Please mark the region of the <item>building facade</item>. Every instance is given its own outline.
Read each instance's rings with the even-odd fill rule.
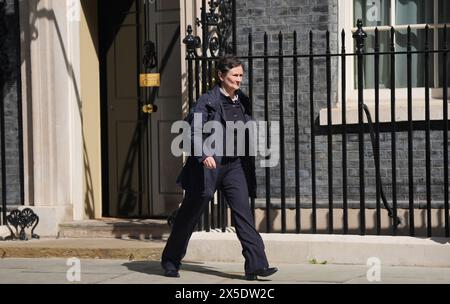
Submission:
[[[19,67],[4,91],[7,112],[12,120],[6,123],[8,130],[19,130],[7,139],[8,167],[8,204],[31,206],[41,219],[37,232],[49,236],[57,235],[59,223],[106,217],[155,218],[165,217],[181,203],[182,193],[174,183],[183,160],[170,154],[171,123],[182,118],[188,108],[188,77],[183,40],[188,25],[193,25],[195,35],[201,36],[201,29],[194,24],[201,15],[202,0],[124,0],[114,4],[105,0],[6,0],[7,26],[13,26],[12,18],[21,25],[8,31],[7,37],[20,38],[16,44],[7,39],[10,63]],[[404,25],[415,25],[414,47],[420,49],[423,42],[422,26],[426,24],[442,25],[450,21],[448,3],[443,0],[424,1],[414,0],[409,1],[265,0],[238,0],[236,4],[236,38],[237,54],[244,56],[248,53],[248,34],[253,34],[253,54],[262,54],[264,32],[269,36],[269,52],[277,54],[279,32],[283,33],[283,47],[287,55],[292,53],[294,30],[298,36],[298,52],[307,54],[309,50],[309,34],[313,32],[315,52],[324,52],[326,45],[326,31],[329,31],[331,52],[337,53],[342,49],[341,29],[346,30],[346,50],[351,53],[354,47],[351,33],[359,17],[367,27],[400,26],[397,48],[404,48]],[[311,200],[311,163],[309,158],[311,137],[309,98],[309,61],[299,61],[300,152],[301,197],[306,209]],[[294,157],[293,87],[292,62],[286,59],[284,81],[286,119],[286,191],[289,208],[296,193]],[[442,132],[432,132],[433,199],[437,211],[441,208],[444,195]],[[317,136],[317,197],[319,205],[328,206],[327,136]],[[327,90],[325,61],[317,59],[315,72],[315,113],[318,128],[326,125]],[[425,200],[425,163],[424,133],[416,133],[414,151],[415,201],[419,207]],[[359,205],[358,135],[348,135],[348,197],[355,205]],[[433,89],[432,118],[442,121],[442,71],[449,68],[441,65],[437,54],[432,63]],[[333,103],[333,124],[338,127],[342,92],[341,61],[333,57],[331,68],[331,92]],[[342,163],[341,136],[333,138],[333,191],[337,207],[342,196]],[[423,120],[423,63],[420,56],[414,56],[413,75],[416,120]],[[353,59],[346,62],[347,72],[348,121],[355,123],[357,119],[355,65]],[[256,60],[254,72],[254,115],[256,119],[263,119],[263,63]],[[384,132],[380,137],[382,158],[387,160],[381,170],[387,196],[391,196],[390,135]],[[373,152],[368,149],[365,162],[368,203],[373,208],[376,194]],[[279,76],[273,67],[270,77],[270,111],[275,117],[279,115]],[[405,79],[400,72],[397,79],[398,95],[398,121],[407,120]],[[161,73],[160,88],[140,88],[139,73]],[[279,166],[272,169],[271,190],[275,210],[281,193],[281,179]],[[407,134],[398,133],[398,168],[407,167]],[[371,64],[366,62],[365,71],[366,103],[373,110]],[[408,200],[408,176],[398,170],[398,201]],[[382,93],[388,101],[390,63],[382,58]],[[266,194],[264,169],[259,168],[259,197],[264,198]],[[391,105],[387,101],[381,105],[381,119],[388,123]],[[368,27],[367,49],[373,47],[373,34]],[[439,47],[441,30],[435,30],[433,44]],[[147,105],[157,105],[157,112],[149,113],[143,110]],[[382,48],[388,48],[388,36],[382,33]],[[406,63],[400,58],[396,64],[400,71]],[[22,162],[18,154],[20,142],[23,146]],[[366,135],[366,146],[370,147],[370,135]],[[443,217],[438,213],[436,223]],[[262,200],[258,207],[264,208]]]
[[[375,26],[380,30],[380,51],[390,51],[390,26],[395,27],[395,48],[397,52],[407,51],[407,25],[412,27],[411,51],[423,51],[425,47],[425,25],[431,25],[429,46],[436,50],[445,48],[443,25],[450,21],[448,3],[444,1],[311,1],[248,1],[238,2],[238,54],[248,55],[248,34],[252,34],[254,55],[264,56],[264,33],[268,35],[269,55],[277,56],[279,52],[279,33],[283,33],[283,55],[293,55],[293,36],[296,31],[298,42],[298,54],[310,55],[310,31],[314,40],[313,53],[326,55],[326,33],[329,32],[331,54],[340,54],[344,45],[346,53],[354,53],[355,42],[352,36],[356,28],[357,19],[362,19],[368,36],[365,41],[365,52],[374,53]],[[332,169],[330,174],[327,132],[327,84],[326,61],[324,56],[314,60],[314,116],[317,120],[315,141],[316,169],[316,198],[322,220],[329,223],[328,214],[330,198],[329,177],[332,173],[332,200],[337,212],[337,231],[343,231],[341,214],[344,186],[346,199],[353,210],[353,218],[357,223],[360,201],[359,142],[358,133],[347,135],[347,174],[345,184],[343,180],[342,136],[338,133],[332,137]],[[269,190],[265,180],[266,174],[263,168],[258,169],[260,206],[264,208],[266,191],[270,190],[273,203],[279,208],[283,185],[288,208],[295,208],[296,185],[295,180],[294,103],[294,90],[293,61],[287,58],[284,62],[283,89],[285,132],[285,178],[281,179],[280,165],[272,169]],[[310,99],[310,76],[309,57],[298,59],[298,85],[300,172],[300,195],[303,206],[311,208],[312,193]],[[431,201],[435,228],[444,222],[445,187],[444,182],[444,138],[442,130],[431,131]],[[413,135],[413,195],[415,208],[421,209],[415,214],[417,227],[424,228],[426,224],[425,208],[427,199],[426,178],[426,135],[424,128]],[[399,129],[396,135],[397,170],[395,195],[403,223],[408,222],[409,186],[408,163],[408,132]],[[377,192],[374,152],[369,132],[366,132],[364,141],[366,146],[364,170],[366,214],[374,229]],[[443,69],[449,70],[449,65],[444,66],[442,55],[432,55],[429,68],[431,91],[430,112],[431,120],[437,122],[443,120]],[[425,66],[423,53],[412,56],[412,105],[413,121],[425,122]],[[407,55],[397,55],[395,64],[396,120],[400,125],[408,121],[407,91]],[[356,58],[348,57],[345,65],[347,72],[345,77],[346,117],[348,126],[358,124],[358,85],[356,75]],[[337,57],[331,57],[331,94],[333,127],[339,128],[342,123],[342,101],[343,91],[342,60]],[[391,121],[391,72],[390,57],[380,55],[380,102],[379,115],[380,123],[388,125]],[[383,192],[392,205],[392,148],[391,133],[385,131],[380,134],[381,179]],[[254,117],[264,120],[264,60],[254,60]],[[278,58],[269,62],[269,114],[278,120],[280,95],[278,67]],[[369,107],[373,120],[375,116],[374,57],[367,56],[364,65],[364,103]],[[307,211],[301,221],[311,224],[311,213]],[[310,225],[306,224],[305,232],[310,230]],[[386,231],[392,228],[387,224]]]

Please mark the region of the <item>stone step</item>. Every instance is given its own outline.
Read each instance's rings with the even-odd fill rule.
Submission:
[[[4,241],[0,242],[0,258],[71,258],[75,257],[81,259],[109,259],[132,260],[144,260],[159,261],[166,242],[160,241],[150,241],[132,240],[114,239],[110,238],[104,239],[99,238],[97,239],[48,239],[25,241]]]
[[[166,239],[170,232],[170,228],[168,225],[166,220],[138,219],[103,219],[99,220],[89,220],[63,223],[59,225],[59,229],[58,238],[104,238],[127,239],[154,240],[162,240]]]
[[[334,264],[365,265],[376,262],[386,266],[413,266],[436,267],[450,267],[450,238],[435,238],[429,239],[406,237],[402,237],[342,235],[307,235],[285,234],[261,234],[265,244],[266,253],[270,263],[274,266],[278,264]],[[89,239],[73,238],[71,239],[48,239],[25,241],[0,241],[0,258],[61,258],[98,259],[144,260],[159,261],[166,242],[160,240],[145,241],[141,240],[105,238]],[[193,233],[184,262],[222,262],[243,263],[242,248],[235,233],[231,230],[226,233],[208,232]]]

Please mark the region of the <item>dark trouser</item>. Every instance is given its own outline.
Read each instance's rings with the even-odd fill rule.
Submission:
[[[223,163],[219,168],[218,185],[216,186],[222,190],[232,211],[233,218],[237,234],[243,249],[242,253],[245,259],[245,272],[250,273],[269,266],[264,250],[264,244],[262,238],[256,230],[253,221],[253,217],[249,205],[249,197],[245,175],[240,160],[228,161],[224,159]],[[198,191],[187,191],[183,203],[180,208],[174,222],[172,231],[165,248],[162,257],[162,267],[167,270],[178,270],[182,260],[186,253],[189,240],[203,212],[212,198],[199,195]]]

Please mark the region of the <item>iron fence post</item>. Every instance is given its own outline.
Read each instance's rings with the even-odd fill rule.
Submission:
[[[447,238],[450,237],[450,230],[449,207],[449,159],[448,161],[449,156],[448,133],[449,129],[448,116],[448,73],[447,69],[448,63],[448,56],[447,25],[444,25],[443,34],[443,64],[442,62],[443,70],[442,74],[443,82],[443,108],[444,130],[444,190],[444,213],[445,217],[444,221],[445,229],[445,235]]]
[[[202,29],[202,56],[201,65],[202,69],[201,84],[201,92],[202,94],[206,93],[207,89],[207,77],[206,79],[207,71],[207,64],[206,60],[208,47],[208,26],[207,21],[206,4],[206,0],[203,0],[202,3],[201,14],[201,18],[200,22]]]
[[[311,183],[312,205],[312,234],[317,234],[317,206],[316,183],[316,159],[315,150],[316,143],[315,136],[315,108],[314,101],[315,93],[314,95],[315,85],[314,56],[314,49],[313,32],[312,29],[309,33],[309,76],[310,84],[309,82],[310,104],[310,125],[311,131],[310,136],[311,144],[310,148],[311,156]]]
[[[426,131],[426,186],[427,216],[427,237],[432,237],[432,221],[431,194],[431,132],[431,123],[430,116],[431,118],[430,105],[430,73],[428,68],[430,65],[430,42],[429,38],[430,30],[428,24],[425,29],[425,72],[425,109]]]
[[[294,56],[293,61],[294,87],[294,125],[295,159],[295,208],[296,212],[295,216],[296,226],[296,233],[300,235],[301,229],[301,208],[300,204],[301,200],[300,181],[300,137],[299,110],[298,95],[299,90],[298,85],[299,85],[298,76],[298,38],[297,33],[298,32],[294,31],[294,41],[293,52]]]
[[[365,40],[367,37],[367,35],[363,29],[363,24],[361,19],[358,19],[357,24],[357,31],[352,35],[356,42],[357,64],[358,92],[358,119],[360,128],[359,133],[359,150],[360,182],[360,229],[361,235],[365,235],[365,183],[364,174],[365,170],[364,159],[364,124],[363,117],[364,97],[363,93],[364,85],[363,57]]]
[[[410,236],[415,236],[414,211],[414,173],[413,164],[414,160],[413,151],[414,146],[413,139],[413,109],[412,76],[412,57],[411,50],[412,52],[411,33],[411,27],[408,25],[407,32],[407,97],[408,126],[408,171],[409,193],[409,224]]]
[[[374,63],[375,67],[374,71],[374,75],[375,105],[375,112],[376,134],[374,147],[375,147],[374,151],[376,176],[376,227],[377,235],[381,235],[381,194],[382,190],[381,185],[380,155],[380,92],[379,88],[380,78],[380,54],[379,56],[380,48],[380,39],[378,27],[375,30],[375,44],[374,51],[375,49]]]
[[[194,87],[193,78],[193,60],[197,57],[197,53],[196,49],[200,47],[201,42],[199,37],[193,35],[193,30],[191,25],[188,25],[187,31],[188,35],[184,38],[183,42],[186,46],[186,53],[187,51],[186,59],[188,62],[188,83],[189,89],[188,87],[189,95],[189,112],[194,102],[194,98],[193,85]]]
[[[5,17],[6,13],[6,4],[5,0],[0,0],[0,64],[1,68],[0,77],[0,120],[1,133],[0,137],[1,153],[1,179],[2,207],[2,224],[5,224],[7,220],[6,217],[7,200],[6,193],[6,173],[5,142],[5,132],[4,109],[4,95],[5,79],[5,75],[9,70],[8,58],[4,51],[6,42],[6,34],[7,34]]]
[[[390,85],[391,95],[391,122],[392,126],[391,131],[391,147],[392,169],[392,198],[393,214],[394,224],[397,217],[397,157],[396,152],[397,142],[396,135],[397,131],[396,116],[396,63],[395,50],[396,52],[395,43],[395,31],[394,27],[391,27],[390,36],[390,48],[391,54],[390,65],[391,81]],[[393,231],[393,235],[396,236],[397,234],[397,225],[392,225]]]
[[[231,3],[232,9],[232,44],[233,54],[236,55],[237,55],[237,14],[236,15],[237,9],[236,4],[236,0],[232,0],[232,5]]]
[[[343,29],[341,35],[342,46],[341,55],[342,53],[341,62],[341,70],[342,86],[341,90],[342,96],[342,124],[343,128],[342,137],[342,186],[343,212],[343,233],[348,235],[348,190],[347,181],[348,183],[347,174],[347,104],[346,97],[347,99],[346,91],[347,87],[346,78],[346,57],[345,32]]]
[[[330,33],[327,29],[326,34],[326,78],[327,112],[327,133],[328,167],[328,203],[329,207],[328,216],[328,233],[333,235],[334,231],[334,225],[333,216],[334,212],[333,203],[333,142],[333,133],[332,135],[333,123],[331,93],[331,60],[330,37]]]

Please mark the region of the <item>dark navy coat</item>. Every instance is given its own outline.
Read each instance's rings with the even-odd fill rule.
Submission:
[[[202,196],[213,196],[216,190],[219,166],[222,160],[222,156],[213,155],[217,165],[216,170],[208,169],[203,166],[203,162],[207,156],[203,154],[201,157],[195,156],[189,156],[178,178],[177,183],[185,190],[193,191]],[[220,122],[225,129],[226,118],[223,112],[222,98],[219,86],[215,86],[212,90],[201,96],[194,106],[190,115],[197,113],[202,113],[202,126],[208,121],[214,120]],[[246,156],[241,158],[243,167],[247,182],[249,197],[256,198],[256,192],[255,157]],[[245,123],[251,120],[250,103],[249,99],[242,91],[238,91],[239,100],[244,113]],[[202,132],[202,130],[195,130],[193,121],[191,121],[192,141],[196,132]],[[210,134],[203,134],[204,141]],[[248,137],[246,143],[248,146]]]

